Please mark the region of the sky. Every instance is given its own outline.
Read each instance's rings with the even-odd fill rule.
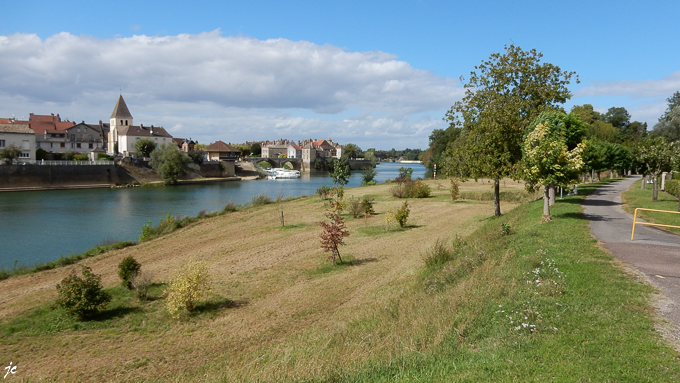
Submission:
[[[680,89],[680,41],[675,34],[680,1],[548,1],[544,0],[488,1],[433,1],[421,0],[363,1],[162,1],[0,0],[0,118],[26,119],[29,114],[59,114],[63,120],[91,123],[109,120],[119,94],[123,95],[136,124],[163,126],[175,137],[191,138],[205,144],[220,140],[229,143],[282,139],[330,139],[341,144],[354,143],[363,149],[426,148],[433,129],[444,129],[449,125],[442,119],[449,108],[464,95],[462,82],[480,63],[511,44],[543,53],[542,60],[578,74],[581,83],[568,85],[573,97],[563,107],[590,104],[602,114],[612,107],[625,107],[635,121],[648,122],[650,130],[667,107],[666,99]]]

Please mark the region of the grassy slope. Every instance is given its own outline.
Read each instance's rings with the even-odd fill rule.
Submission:
[[[29,290],[11,300],[3,313],[1,352],[25,363],[24,377],[59,376],[65,379],[120,380],[213,380],[428,381],[674,381],[680,377],[677,354],[662,341],[653,326],[648,298],[653,289],[638,282],[614,265],[611,257],[596,247],[580,211],[580,197],[570,197],[553,206],[554,221],[540,225],[541,201],[525,204],[500,218],[487,218],[493,208],[488,204],[446,201],[444,189],[437,198],[412,201],[412,228],[387,234],[371,227],[381,226],[381,214],[367,221],[348,219],[352,234],[342,252],[358,260],[353,266],[332,270],[321,266],[315,222],[321,219],[320,203],[311,197],[283,205],[290,228],[276,229],[276,205],[207,220],[165,238],[88,260],[111,286],[116,279],[110,276],[120,258],[131,253],[162,282],[191,252],[198,252],[213,264],[216,272],[216,294],[194,315],[172,322],[164,312],[161,298],[140,306],[122,288],[108,288],[117,297],[112,307],[94,322],[77,322],[48,307],[54,293]],[[427,270],[422,257],[437,238],[446,240],[451,260]],[[380,214],[399,205],[380,187],[354,189],[350,194],[377,195],[376,209]],[[1,291],[34,277],[46,285],[62,276],[55,270],[0,282]],[[498,236],[500,224],[510,222],[513,228],[512,236]],[[464,245],[450,245],[454,237],[473,233]],[[39,305],[28,315],[19,309]],[[162,295],[162,284],[153,291],[156,298]],[[215,237],[216,232],[231,239],[222,241]],[[249,235],[236,232],[241,225]],[[31,280],[23,289],[39,284]]]
[[[622,195],[624,204],[624,208],[629,214],[634,214],[635,208],[643,208],[676,212],[678,211],[678,198],[661,191],[658,192],[658,202],[652,202],[652,185],[646,185],[646,189],[640,189],[640,181],[637,181],[626,191]],[[637,216],[649,222],[669,225],[680,226],[680,214],[672,214],[655,212],[639,211]],[[676,233],[680,233],[680,229],[676,229],[670,228],[669,230]]]

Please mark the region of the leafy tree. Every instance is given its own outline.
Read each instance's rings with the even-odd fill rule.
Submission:
[[[665,137],[655,137],[653,138],[647,138],[641,141],[637,147],[637,156],[640,161],[645,164],[646,169],[646,173],[652,176],[653,184],[653,192],[652,201],[656,202],[658,198],[658,178],[662,172],[670,171],[674,163],[674,157],[680,155],[676,147],[673,143],[667,141]]]
[[[376,170],[371,167],[372,168],[368,168],[363,171],[362,172],[362,185],[368,185],[375,184],[375,178],[377,174],[378,174]]]
[[[151,160],[150,164],[155,171],[163,178],[164,184],[169,185],[177,183],[178,178],[183,174],[184,174],[191,160],[185,153],[179,150],[175,144],[171,143],[158,145],[151,153]]]
[[[11,165],[17,157],[18,158],[21,154],[21,149],[17,146],[13,144],[11,144],[4,148],[5,149],[0,150],[0,158],[3,158],[5,162],[7,165]]]
[[[680,91],[676,91],[672,96],[667,99],[668,105],[663,115],[659,118],[658,122],[654,127],[651,133],[654,136],[661,136],[670,141],[680,141]]]
[[[543,113],[529,126],[522,146],[523,156],[523,176],[529,188],[533,188],[544,185],[544,198],[543,221],[550,221],[550,197],[549,193],[550,187],[558,186],[565,186],[576,177],[583,164],[581,156],[584,144],[575,141],[571,144],[576,143],[570,151],[569,146],[569,139],[575,140],[575,136],[570,134],[570,130],[583,133],[583,129],[579,127],[575,129],[569,129],[567,121],[570,117],[560,112]]]
[[[342,261],[339,251],[338,246],[344,245],[344,238],[350,235],[345,225],[344,220],[339,214],[339,207],[335,205],[341,204],[339,200],[334,200],[329,203],[329,207],[326,212],[325,215],[330,222],[320,222],[322,229],[322,233],[320,234],[321,242],[321,246],[324,252],[330,252],[331,254],[330,258],[334,266],[336,265],[336,257],[341,263]]]
[[[251,154],[254,156],[260,156],[261,154],[261,145],[258,143],[253,143],[251,146]]]
[[[205,160],[206,152],[200,149],[199,150],[195,150],[191,152],[188,154],[194,164],[201,165]]]
[[[437,164],[441,170],[443,164],[446,162],[446,151],[449,144],[457,139],[461,130],[451,126],[446,129],[434,129],[432,133],[429,137],[429,148],[423,153],[422,160],[425,167],[430,171],[434,171],[434,165]]]
[[[195,308],[196,301],[208,295],[211,290],[211,277],[206,263],[202,261],[197,261],[194,259],[190,259],[183,269],[174,276],[168,288],[167,306],[169,311],[173,317],[178,317],[180,308],[185,308],[188,312],[192,312]]]
[[[352,159],[359,158],[362,152],[361,148],[354,144],[350,143],[349,143],[344,146],[344,147],[342,151],[342,157],[345,158]]]
[[[599,120],[603,120],[602,116],[599,112],[595,111],[591,104],[585,104],[583,105],[576,105],[572,107],[570,114],[578,116],[585,124],[589,125]]]
[[[456,102],[446,114],[446,118],[453,127],[462,128],[461,136],[465,140],[455,149],[460,152],[455,154],[457,160],[449,165],[449,174],[464,174],[474,178],[489,177],[494,180],[494,214],[500,217],[500,180],[505,177],[517,175],[517,166],[522,157],[521,142],[527,126],[543,111],[558,109],[558,105],[563,103],[572,96],[567,87],[575,73],[564,71],[551,63],[541,63],[542,54],[535,50],[525,51],[511,44],[505,48],[505,53],[493,53],[488,60],[477,66],[464,86],[466,94],[461,101]],[[449,151],[450,158],[455,156]]]
[[[251,146],[245,145],[231,145],[235,148],[241,151],[241,155],[242,157],[246,157],[250,155],[252,151],[252,150]]]
[[[82,278],[77,275],[75,269],[56,286],[58,294],[57,305],[65,309],[68,313],[77,317],[82,320],[89,318],[105,307],[111,300],[111,296],[102,289],[101,276],[94,274],[90,268],[86,266],[82,266]]]
[[[156,145],[155,141],[149,138],[141,138],[143,139],[136,140],[134,144],[135,149],[138,155],[145,157],[149,157],[152,151],[155,149]]]
[[[375,149],[368,149],[364,154],[364,159],[370,161],[371,165],[371,166],[375,166],[377,163],[377,159],[375,155]]]
[[[122,285],[128,289],[132,289],[132,280],[140,273],[141,269],[141,265],[135,260],[133,256],[128,256],[122,260],[119,264],[119,270],[118,274],[122,281]]]
[[[333,170],[330,174],[336,187],[341,187],[349,183],[350,171],[349,164],[344,161],[334,161],[333,166]]]
[[[627,128],[630,123],[630,115],[627,110],[623,107],[613,107],[608,109],[607,113],[605,115],[605,121],[611,124],[619,130],[623,130]]]
[[[399,208],[395,214],[394,218],[399,224],[401,228],[405,227],[410,211],[408,201],[404,201],[401,207]]]

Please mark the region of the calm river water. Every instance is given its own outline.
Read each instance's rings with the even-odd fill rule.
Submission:
[[[174,216],[181,215],[195,216],[202,210],[208,212],[220,210],[230,202],[243,205],[249,202],[254,195],[264,193],[271,197],[313,195],[320,186],[333,184],[327,173],[303,174],[302,178],[294,180],[262,180],[165,187],[17,192],[0,193],[0,268],[12,269],[16,260],[18,265],[32,266],[40,262],[47,262],[76,253],[80,253],[106,241],[137,240],[142,226],[152,219],[154,225],[169,212]],[[399,167],[410,167],[414,170],[413,178],[424,177],[425,167],[419,164],[381,163],[376,167],[378,183],[397,177]],[[352,172],[347,188],[361,185],[361,172]]]

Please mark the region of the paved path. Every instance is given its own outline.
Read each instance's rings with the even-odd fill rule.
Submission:
[[[585,217],[590,221],[591,233],[616,257],[633,266],[646,275],[649,280],[669,298],[668,304],[661,307],[661,314],[672,321],[675,326],[671,334],[680,342],[680,236],[650,226],[636,225],[634,242],[630,240],[633,216],[623,211],[620,193],[624,191],[641,177],[630,177],[601,187],[583,201]]]

